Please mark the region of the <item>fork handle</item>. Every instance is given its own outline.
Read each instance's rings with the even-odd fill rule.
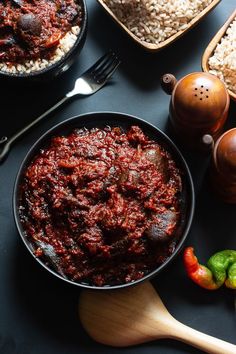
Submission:
[[[2,163],[6,158],[9,152],[11,147],[16,140],[17,140],[47,116],[51,113],[53,112],[68,100],[71,98],[66,96],[59,101],[49,109],[26,126],[13,135],[10,139],[7,139],[1,142],[0,140],[0,147],[3,146],[2,150],[0,154],[0,163]]]

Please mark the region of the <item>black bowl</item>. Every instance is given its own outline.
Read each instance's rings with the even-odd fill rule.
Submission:
[[[18,230],[24,243],[34,258],[47,270],[61,279],[67,282],[81,287],[93,289],[111,289],[122,288],[128,286],[133,285],[153,277],[157,274],[170,263],[180,250],[188,234],[192,221],[194,210],[195,200],[193,182],[189,169],[181,153],[172,141],[164,133],[154,126],[147,122],[139,118],[129,115],[121,113],[105,112],[98,112],[96,113],[89,113],[69,119],[57,125],[48,131],[35,143],[27,154],[21,165],[16,178],[13,197],[13,206],[15,222]],[[101,287],[93,286],[83,283],[74,282],[65,278],[56,271],[49,267],[41,260],[34,255],[33,250],[35,247],[25,235],[24,230],[20,221],[18,208],[20,195],[20,187],[25,170],[33,159],[39,152],[41,148],[45,147],[53,136],[68,134],[76,128],[81,128],[85,127],[89,129],[96,127],[104,127],[108,125],[111,126],[118,126],[126,130],[132,125],[137,125],[141,127],[145,133],[152,139],[160,143],[165,149],[171,153],[177,165],[183,172],[183,190],[180,197],[181,203],[181,213],[182,217],[178,228],[176,232],[178,240],[176,248],[173,254],[162,264],[141,279],[130,283],[112,286],[107,286]]]
[[[79,3],[82,9],[82,19],[81,24],[80,31],[75,42],[73,46],[61,59],[49,66],[41,70],[29,73],[17,74],[0,71],[0,80],[4,80],[8,84],[12,83],[17,84],[40,83],[51,80],[59,76],[63,73],[67,71],[77,58],[84,45],[86,38],[88,23],[88,17],[86,4],[86,0],[78,0]]]

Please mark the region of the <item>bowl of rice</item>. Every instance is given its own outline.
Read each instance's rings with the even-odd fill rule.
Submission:
[[[224,82],[228,90],[229,94],[232,99],[236,101],[236,45],[235,47],[236,40],[236,10],[235,10],[213,38],[207,47],[203,55],[202,60],[202,67],[204,71],[215,75]]]
[[[60,75],[68,69],[76,59],[85,42],[87,27],[87,12],[85,0],[11,0],[0,3],[0,79],[18,79],[19,82],[26,81],[42,81],[53,78]]]
[[[195,25],[217,5],[221,0],[171,0],[167,1],[161,0],[97,0],[117,24],[138,44],[146,50],[155,52],[161,49],[175,41]]]

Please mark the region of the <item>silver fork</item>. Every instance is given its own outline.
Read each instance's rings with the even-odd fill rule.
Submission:
[[[75,82],[74,89],[66,94],[62,99],[49,109],[26,126],[15,134],[10,138],[3,136],[0,140],[0,148],[2,148],[0,155],[0,164],[4,161],[8,154],[13,143],[29,130],[37,124],[43,119],[58,108],[67,101],[76,96],[83,96],[92,95],[105,85],[108,80],[112,75],[121,62],[114,52],[109,52],[103,56],[91,67],[78,78]]]

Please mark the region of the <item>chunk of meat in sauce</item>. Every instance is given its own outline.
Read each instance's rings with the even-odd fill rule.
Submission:
[[[162,173],[166,181],[169,179],[168,169],[168,165],[165,155],[164,157],[160,149],[156,148],[148,148],[143,151],[143,153],[148,160],[155,165],[158,170]]]
[[[34,43],[35,36],[40,36],[42,29],[42,23],[41,19],[33,14],[29,13],[28,14],[24,14],[19,16],[17,20],[17,33],[22,41],[23,41],[29,46],[34,47]]]
[[[156,220],[152,223],[151,224],[146,231],[146,234],[149,240],[154,243],[159,242],[161,243],[170,241],[170,237],[173,235],[173,231],[175,228],[178,220],[179,214],[178,212],[171,210],[166,210],[166,211],[162,213],[155,216]]]

